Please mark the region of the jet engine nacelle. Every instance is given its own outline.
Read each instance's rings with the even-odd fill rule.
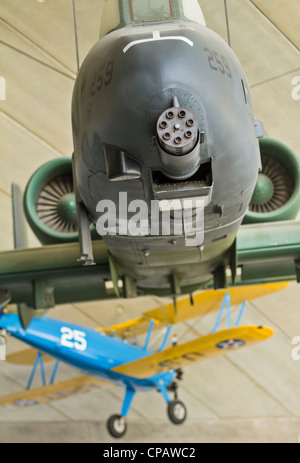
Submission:
[[[295,219],[298,213],[300,205],[300,163],[296,154],[288,147],[279,141],[269,138],[261,138],[259,142],[261,155],[262,169],[259,174],[254,192],[249,206],[249,210],[245,217],[244,222],[248,224],[253,223],[273,222],[278,221]]]
[[[59,158],[51,161],[43,165],[33,174],[28,183],[24,195],[24,210],[28,223],[35,234],[42,244],[49,244],[64,243],[78,241],[78,230],[76,210],[76,204],[73,184],[72,169],[72,163],[70,158]]]

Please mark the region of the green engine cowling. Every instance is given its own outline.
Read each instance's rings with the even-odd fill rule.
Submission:
[[[53,244],[73,242],[78,241],[78,230],[75,195],[74,191],[72,171],[72,159],[67,157],[52,160],[41,166],[31,177],[26,187],[24,194],[24,211],[28,222],[31,228],[41,243],[46,245]]]
[[[262,164],[262,169],[258,176],[256,186],[249,206],[249,210],[244,219],[244,224],[271,222],[275,222],[295,219],[300,209],[300,161],[296,154],[288,147],[279,141],[267,137],[259,139]]]

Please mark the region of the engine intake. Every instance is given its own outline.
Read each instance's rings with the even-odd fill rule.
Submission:
[[[24,210],[28,223],[35,234],[42,244],[52,244],[78,241],[78,230],[75,195],[74,192],[72,170],[72,162],[70,158],[62,158],[53,160],[43,165],[33,174],[28,183],[24,195]]]
[[[298,213],[300,206],[300,163],[298,158],[294,152],[288,147],[279,141],[269,138],[262,138],[259,140],[261,153],[262,169],[259,174],[253,195],[249,206],[249,210],[244,219],[244,223],[255,223],[270,222],[295,219]]]

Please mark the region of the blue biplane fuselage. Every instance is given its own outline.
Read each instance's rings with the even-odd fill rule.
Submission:
[[[149,356],[153,352],[137,345],[133,345],[116,337],[112,337],[87,327],[83,327],[75,324],[45,317],[33,320],[25,331],[20,322],[18,315],[14,314],[4,314],[0,319],[0,328],[7,330],[10,334],[41,352],[49,355],[74,367],[88,374],[137,391],[163,387],[165,388],[171,384],[174,378],[175,372],[171,371],[143,379],[135,378],[112,371],[112,368]]]
[[[169,325],[164,334],[160,347],[154,352],[148,348],[151,334],[155,325],[155,317],[148,317],[152,312],[145,313],[144,321],[149,320],[149,326],[143,346],[132,344],[114,335],[110,335],[108,329],[104,332],[72,323],[45,317],[33,319],[25,330],[22,326],[18,314],[4,313],[4,309],[0,309],[0,337],[6,336],[7,332],[16,338],[36,349],[38,353],[27,388],[30,389],[36,366],[40,360],[43,384],[46,385],[43,363],[42,353],[50,355],[57,360],[49,385],[53,385],[59,361],[65,362],[89,375],[117,384],[125,388],[125,395],[120,414],[114,414],[107,420],[107,428],[111,435],[118,438],[125,434],[127,425],[125,420],[131,407],[132,401],[137,391],[158,390],[167,404],[168,417],[173,424],[181,424],[185,421],[187,414],[185,405],[177,397],[178,382],[182,379],[182,367],[195,361],[199,361],[213,356],[225,354],[231,349],[235,349],[266,340],[274,334],[272,328],[254,325],[239,327],[240,320],[245,307],[245,302],[243,302],[234,327],[231,329],[230,306],[230,295],[226,293],[219,311],[212,333],[176,346],[164,349],[173,325]],[[227,329],[216,332],[225,306],[227,313]],[[18,395],[19,399],[13,398],[13,403],[30,404],[39,402],[32,400],[26,401],[26,397]],[[120,333],[117,326],[110,329]],[[174,393],[174,399],[170,399],[170,392]],[[137,324],[135,319],[132,324]]]

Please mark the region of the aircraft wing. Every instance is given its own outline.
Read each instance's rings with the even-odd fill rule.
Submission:
[[[270,338],[274,333],[270,327],[254,326],[249,326],[237,327],[220,331],[216,333],[207,335],[180,345],[174,346],[163,351],[154,353],[147,357],[113,368],[112,371],[138,378],[146,378],[169,371],[169,370],[178,369],[202,360],[229,353],[231,351],[255,344]]]
[[[98,331],[104,332],[109,335],[112,334],[116,335],[123,339],[132,336],[136,336],[147,332],[150,320],[154,320],[154,329],[161,328],[168,325],[183,322],[209,313],[218,311],[225,295],[230,293],[231,303],[232,306],[240,304],[244,301],[251,300],[279,291],[287,287],[289,283],[285,282],[273,283],[257,285],[231,287],[226,289],[218,290],[207,290],[193,295],[193,301],[188,297],[178,299],[175,307],[173,302],[161,306],[143,313],[141,317],[103,329],[99,327]]]
[[[18,407],[26,407],[39,404],[44,404],[71,396],[77,394],[81,394],[93,391],[101,388],[109,383],[99,379],[89,376],[82,376],[77,378],[55,383],[51,385],[43,386],[7,395],[0,397],[0,405],[12,405]]]
[[[80,258],[79,242],[49,245],[33,248],[16,249],[0,252],[0,293],[7,291],[12,304],[26,304],[36,310],[49,308],[61,304],[116,298],[117,294],[113,286],[106,283],[112,280],[108,249],[103,240],[93,240],[95,266],[83,266]],[[236,282],[237,286],[253,285],[300,279],[300,270],[298,273],[298,262],[300,262],[300,222],[292,221],[287,221],[279,223],[243,225],[237,233],[237,255],[238,265],[241,269],[241,276]],[[121,298],[127,295],[120,293]]]
[[[108,250],[103,240],[94,240],[93,245],[95,265],[85,266],[79,261],[80,251],[79,242],[49,245],[33,248],[17,249],[0,252],[0,306],[9,297],[11,303],[24,308],[23,312],[31,312],[30,317],[35,316],[35,311],[48,309],[60,304],[74,303],[115,298],[119,297],[112,282],[112,274]],[[300,247],[299,242],[300,222],[292,221],[285,221],[276,223],[264,224],[242,225],[237,235],[237,254],[238,266],[241,270],[241,275],[236,282],[236,286],[229,289],[234,298],[234,288],[238,291],[247,292],[236,301],[232,300],[232,305],[283,289],[284,285],[274,290],[270,284],[295,280],[300,281]],[[132,325],[138,325],[152,317],[160,322],[173,323],[174,317],[173,303],[158,310],[162,313],[155,312],[143,314],[142,321],[124,327],[126,332]],[[219,291],[214,298],[208,290],[205,299],[203,313],[207,313],[209,304],[218,305],[224,294],[224,290]],[[189,306],[188,298],[183,298],[186,302],[178,302],[178,314],[181,313],[181,303],[189,312],[195,313],[195,308]],[[266,283],[265,290],[255,297],[255,288],[261,287]],[[120,296],[126,297],[124,290],[127,286],[123,286]],[[244,289],[249,284],[249,290]],[[119,331],[124,328],[118,327]]]
[[[35,349],[31,348],[28,348],[6,355],[6,361],[10,363],[24,365],[33,365],[37,355],[37,351]],[[54,360],[54,358],[49,356],[45,354],[43,354],[43,362],[49,362]]]

